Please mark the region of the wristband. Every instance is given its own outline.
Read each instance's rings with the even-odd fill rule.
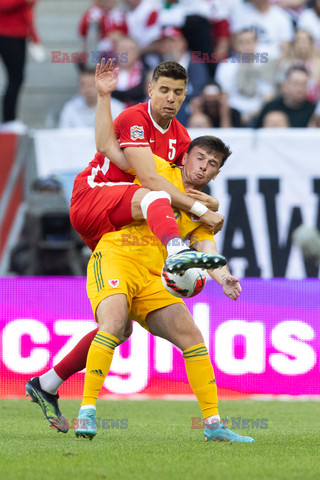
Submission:
[[[200,217],[208,211],[208,208],[198,201],[195,201],[190,210],[190,214],[191,213],[199,217]]]

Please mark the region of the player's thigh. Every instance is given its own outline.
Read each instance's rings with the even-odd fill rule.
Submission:
[[[113,335],[120,339],[123,335],[128,322],[128,311],[127,296],[122,293],[118,294],[112,295],[102,300],[97,307],[96,312],[96,319],[99,324],[100,330],[104,331]]]
[[[102,248],[93,252],[88,264],[87,275],[87,292],[92,308],[94,315],[97,321],[97,314],[98,306],[106,299],[113,296],[122,297],[118,304],[113,305],[114,300],[105,301],[103,305],[106,305],[105,310],[100,310],[99,322],[103,321],[101,312],[109,315],[112,309],[114,310],[112,314],[116,321],[118,315],[117,310],[121,311],[122,315],[124,311],[130,311],[133,297],[138,293],[141,288],[141,274],[139,265],[136,265],[128,259],[113,251],[111,244],[107,244],[104,249],[103,240],[99,244]],[[113,306],[109,309],[109,304]]]
[[[195,324],[193,319],[186,305],[180,303],[178,304],[173,304],[160,309],[155,310],[149,313],[146,320],[148,324],[150,332],[154,335],[161,337],[171,342],[183,351],[204,341],[201,332]]]
[[[112,215],[116,218],[120,216],[124,219],[121,226],[132,222],[131,207],[132,198],[137,190],[142,189],[138,185],[127,183],[128,184],[114,183],[110,182],[103,185],[98,184],[92,188],[89,186],[82,190],[72,197],[70,208],[70,216],[71,222],[76,231],[81,235],[99,240],[103,234],[114,231],[116,225],[112,221]]]
[[[184,350],[192,346],[203,342],[203,338],[183,300],[173,296],[163,287],[161,277],[147,273],[145,285],[133,300],[131,314],[134,319],[153,334],[166,339],[181,349]]]
[[[130,313],[130,317],[139,323],[144,328],[149,331],[149,328],[146,319],[148,315],[151,311],[157,310],[176,303],[184,303],[182,299],[172,296],[163,286],[160,276],[152,274],[145,268],[144,282],[141,289],[133,299],[132,304],[132,308]]]

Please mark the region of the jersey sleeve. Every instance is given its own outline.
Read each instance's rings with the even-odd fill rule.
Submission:
[[[147,119],[141,111],[129,109],[122,112],[116,119],[114,123],[116,135],[119,140],[120,148],[131,147],[145,147],[149,146],[150,132],[150,126]]]
[[[214,242],[215,242],[214,236],[213,234],[205,225],[201,224],[191,233],[190,238],[190,247],[192,246],[199,241],[210,240]]]

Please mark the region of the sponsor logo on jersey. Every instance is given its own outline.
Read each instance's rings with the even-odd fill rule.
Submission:
[[[193,222],[201,222],[201,219],[197,216],[193,214],[191,214],[190,217]]]
[[[108,280],[108,284],[112,287],[114,288],[118,287],[120,282],[119,283],[119,279],[111,279],[113,280]]]
[[[130,136],[132,140],[143,139],[144,139],[144,130],[143,126],[139,126],[135,125],[130,128]]]

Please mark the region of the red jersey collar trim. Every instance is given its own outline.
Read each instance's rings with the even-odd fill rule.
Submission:
[[[157,124],[154,120],[151,114],[151,112],[150,99],[148,102],[148,113],[153,124],[155,128],[161,132],[163,134],[167,132],[169,130],[171,123],[172,120],[170,120],[170,122],[167,128],[168,129],[164,129]]]

